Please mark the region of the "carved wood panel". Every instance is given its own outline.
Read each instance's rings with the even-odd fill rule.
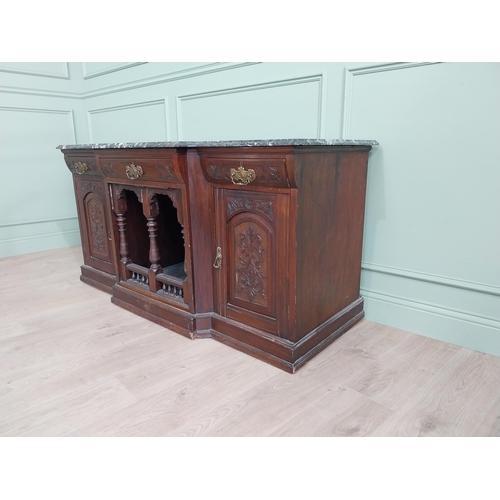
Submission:
[[[272,333],[278,333],[278,317],[283,299],[279,296],[278,290],[281,255],[284,248],[280,242],[281,237],[279,232],[280,224],[278,217],[281,205],[286,197],[278,194],[253,191],[225,190],[217,190],[216,201],[217,211],[216,215],[218,231],[216,237],[221,244],[221,267],[215,274],[218,291],[216,295],[219,302],[219,314]]]
[[[102,181],[95,179],[88,179],[83,176],[75,178],[75,190],[79,213],[83,252],[85,264],[111,274],[115,274],[112,252],[112,241],[111,226],[108,217],[106,199],[107,194]]]
[[[241,301],[246,301],[267,308],[269,293],[269,264],[272,264],[272,246],[269,231],[256,222],[243,222],[233,227],[231,236],[233,246],[232,251],[233,259],[230,264],[232,268],[230,274],[231,283],[230,287],[233,297]]]
[[[84,201],[87,221],[87,229],[89,237],[90,249],[91,255],[102,258],[102,257],[109,258],[107,227],[104,204],[96,193],[91,193],[86,196]]]
[[[246,194],[230,195],[227,199],[227,211],[228,217],[232,217],[235,214],[241,211],[256,211],[265,215],[270,221],[274,221],[274,202],[271,200],[255,198],[252,194],[244,193]]]

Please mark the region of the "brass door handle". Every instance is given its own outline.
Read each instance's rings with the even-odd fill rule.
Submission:
[[[253,181],[254,181],[256,177],[255,170],[251,169],[246,170],[243,166],[242,162],[240,162],[240,165],[237,170],[233,168],[230,169],[230,172],[232,183],[236,185],[247,185]]]
[[[222,257],[221,247],[217,247],[216,253],[216,257],[214,262],[213,267],[217,269],[221,269],[221,265]]]
[[[126,167],[126,175],[129,179],[134,180],[138,179],[139,178],[143,175],[143,170],[141,166],[136,166],[136,165],[132,163]]]

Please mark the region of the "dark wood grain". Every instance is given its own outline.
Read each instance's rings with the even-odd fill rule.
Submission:
[[[359,294],[366,173],[368,149],[362,151],[352,151],[333,150],[327,153],[305,152],[295,156],[295,170],[298,187],[297,243],[297,340],[303,337],[348,305],[359,298]]]
[[[197,317],[197,325],[198,335],[203,336],[209,335],[211,327],[211,315],[214,309],[213,288],[213,268],[215,237],[212,230],[213,226],[213,213],[210,209],[213,205],[213,196],[204,177],[201,173],[200,157],[195,150],[188,150],[185,156],[186,160],[187,194],[190,201],[187,205],[188,220],[185,231],[189,232],[192,243],[187,256],[192,260],[193,273],[194,277],[192,284],[193,288],[194,310]]]

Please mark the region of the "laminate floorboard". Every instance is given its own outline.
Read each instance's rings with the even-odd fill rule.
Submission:
[[[204,339],[192,341],[112,304],[109,295],[80,281],[81,248],[73,247],[8,258],[0,261],[0,436],[500,436],[500,358],[484,354],[386,326],[363,320],[309,362],[293,376],[214,340]]]

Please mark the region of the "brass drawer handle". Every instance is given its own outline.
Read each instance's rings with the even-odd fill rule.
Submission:
[[[83,162],[77,162],[74,164],[74,168],[76,172],[76,173],[81,175],[85,173],[89,170],[89,168],[87,164]]]
[[[126,167],[126,174],[129,179],[134,180],[138,179],[139,178],[143,175],[143,170],[141,166],[137,166],[132,163]]]
[[[221,262],[222,258],[221,247],[217,247],[216,256],[213,266],[213,267],[217,269],[221,269]]]
[[[247,185],[255,180],[256,176],[255,171],[251,169],[246,170],[243,166],[241,161],[240,165],[237,170],[233,168],[230,169],[230,172],[232,183],[236,185]]]

